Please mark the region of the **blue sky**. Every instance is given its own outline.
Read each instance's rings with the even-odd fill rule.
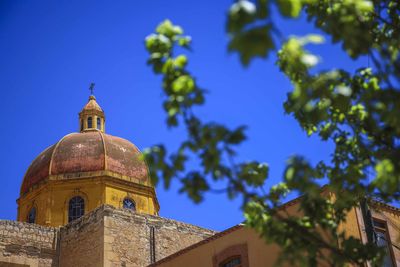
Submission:
[[[267,162],[270,166],[269,186],[281,179],[287,157],[299,153],[313,162],[328,158],[332,146],[313,137],[309,139],[292,117],[284,114],[283,103],[291,87],[289,82],[275,65],[275,55],[265,60],[255,60],[246,70],[241,66],[237,56],[228,54],[226,47],[228,38],[224,30],[226,12],[232,1],[180,1],[176,0],[132,1],[125,0],[117,1],[58,1],[10,0],[0,2],[0,87],[1,101],[0,110],[2,150],[0,156],[0,219],[16,219],[16,202],[23,176],[31,161],[43,150],[70,132],[78,131],[78,113],[88,100],[90,82],[96,82],[95,96],[107,115],[107,133],[128,139],[142,149],[162,142],[173,149],[185,136],[182,130],[168,130],[165,124],[165,115],[161,106],[162,101],[160,81],[146,64],[147,55],[144,46],[144,38],[154,30],[158,23],[167,18],[182,26],[193,39],[193,51],[189,56],[189,68],[196,77],[200,86],[209,90],[205,106],[198,110],[198,115],[206,121],[222,122],[231,127],[244,124],[248,126],[248,139],[239,149],[239,159]],[[225,195],[208,194],[203,204],[195,205],[185,196],[177,193],[178,184],[174,183],[171,189],[166,192],[160,184],[157,188],[162,216],[217,230],[221,230],[241,222],[240,200],[229,201]],[[350,61],[337,45],[332,45],[328,44],[312,48],[323,60],[323,68],[340,67],[353,70],[366,60]],[[293,34],[300,35],[319,32],[303,18],[293,21],[288,21],[277,18],[277,24],[285,35]]]

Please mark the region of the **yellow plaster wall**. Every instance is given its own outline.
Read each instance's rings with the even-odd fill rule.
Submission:
[[[118,183],[106,182],[104,176],[84,179],[56,180],[47,181],[47,183],[23,196],[18,201],[18,221],[27,221],[28,214],[31,208],[35,206],[37,211],[36,216],[36,223],[41,225],[52,226],[60,226],[68,223],[68,204],[70,199],[75,196],[81,196],[85,201],[85,214],[104,204],[108,204],[118,208],[122,208],[122,201],[126,196],[134,200],[136,204],[137,212],[155,215],[159,214],[156,206],[154,198],[151,194],[142,188],[135,188],[134,186],[122,185],[118,185]]]
[[[103,203],[103,196],[104,186],[103,184],[90,181],[74,181],[62,182],[57,181],[49,183],[35,192],[28,193],[26,196],[20,199],[19,212],[19,221],[26,221],[30,209],[34,204],[38,212],[36,215],[36,223],[38,224],[50,226],[58,226],[68,224],[68,203],[71,198],[75,196],[80,196],[84,198],[85,202],[85,214],[99,206]]]
[[[344,232],[346,237],[350,237],[351,236],[362,240],[362,235],[361,231],[360,224],[362,221],[362,216],[361,212],[358,207],[354,207],[347,213],[346,217],[346,221],[340,225],[339,226],[339,232]]]
[[[107,184],[106,186],[105,193],[106,203],[118,208],[123,208],[123,199],[127,197],[132,199],[136,205],[136,211],[140,213],[144,213],[154,215],[158,215],[158,211],[156,207],[155,208],[155,203],[153,198],[150,194],[134,188],[123,188]]]
[[[263,267],[274,266],[279,254],[279,246],[272,244],[266,244],[253,230],[245,228],[241,228],[219,238],[211,241],[186,252],[177,257],[162,263],[156,266],[165,267],[185,266],[196,267],[213,267],[213,257],[228,248],[237,245],[247,244],[249,262],[249,266],[254,267]]]
[[[97,118],[100,118],[100,129],[97,129],[103,132],[105,132],[105,121],[103,117],[91,114],[86,115],[80,117],[80,124],[79,128],[81,132],[81,124],[83,121],[83,130],[87,130],[89,129],[96,130],[97,128]],[[92,126],[90,129],[88,126],[88,118],[91,117],[92,117]]]
[[[34,207],[36,208],[36,224],[46,225],[46,215],[48,212],[48,205],[49,193],[43,189],[32,192],[24,197],[19,199],[18,212],[18,221],[27,221],[27,217],[30,210]]]
[[[280,249],[278,245],[274,244],[268,244],[252,229],[244,227],[239,229],[203,244],[176,257],[155,266],[166,267],[184,266],[199,267],[213,267],[213,258],[220,253],[232,246],[246,244],[248,249],[249,266],[254,267],[264,267],[275,266],[277,260],[280,254]],[[282,207],[282,216],[286,213],[292,216],[301,216],[302,213],[299,210],[299,203],[298,199],[289,202]],[[326,240],[330,240],[332,242],[336,242],[335,239],[327,235],[322,235]],[[325,262],[320,262],[318,266],[326,267],[327,266]],[[292,266],[289,264],[284,264],[281,266]]]

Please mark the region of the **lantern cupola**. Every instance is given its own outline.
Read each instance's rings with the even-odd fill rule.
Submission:
[[[88,103],[87,103],[79,114],[80,132],[91,131],[96,130],[100,131],[104,133],[105,131],[105,116],[104,112],[97,102],[95,97],[94,95],[90,95]]]

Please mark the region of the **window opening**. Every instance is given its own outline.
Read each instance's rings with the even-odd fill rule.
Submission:
[[[32,207],[29,212],[28,215],[28,223],[35,223],[36,219],[36,208],[34,207]]]
[[[134,211],[136,210],[136,206],[134,201],[133,200],[129,198],[125,198],[123,201],[123,208],[130,209],[130,210],[134,210]]]
[[[395,266],[393,264],[390,246],[391,246],[389,237],[388,235],[386,223],[375,219],[374,218],[373,222],[375,238],[376,245],[379,247],[385,248],[385,252],[386,252],[382,265],[382,267],[391,267]]]
[[[219,265],[219,267],[240,267],[241,265],[241,260],[240,256],[235,256],[237,257],[234,257],[224,261],[224,262]]]
[[[88,128],[93,128],[92,119],[92,117],[88,117],[87,121],[88,123]]]
[[[69,209],[68,218],[68,222],[70,222],[83,216],[84,214],[84,200],[83,198],[79,196],[74,196],[76,197],[71,198],[69,202]]]

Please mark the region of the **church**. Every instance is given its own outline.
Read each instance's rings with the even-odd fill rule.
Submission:
[[[160,205],[145,162],[141,158],[141,154],[138,148],[128,140],[106,133],[106,116],[93,94],[79,114],[79,132],[67,134],[56,143],[48,147],[34,159],[24,175],[19,197],[17,201],[18,209],[17,221],[0,220],[0,267],[72,266],[76,267],[93,266],[133,267],[138,266],[244,267],[273,266],[279,255],[279,247],[274,244],[267,244],[252,230],[240,224],[221,232],[217,232],[159,216]],[[374,230],[381,245],[387,249],[387,255],[384,266],[400,266],[400,209],[380,202],[373,202],[370,208]],[[347,233],[367,242],[366,228],[361,209],[356,207],[349,214],[344,227]],[[296,214],[301,196],[283,205],[281,208],[292,214]]]

